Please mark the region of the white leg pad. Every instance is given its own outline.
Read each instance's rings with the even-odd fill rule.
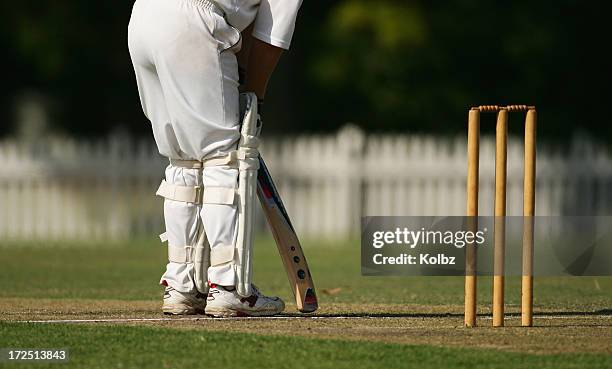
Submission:
[[[258,136],[260,128],[258,124],[257,99],[254,93],[249,93],[241,95],[246,105],[241,130],[241,138],[238,145],[238,165],[239,171],[238,194],[238,227],[236,241],[237,256],[235,260],[236,276],[236,291],[240,296],[247,297],[251,295],[252,273],[252,263],[254,210],[256,205],[257,171],[259,167]]]
[[[203,293],[207,293],[207,280],[206,276],[208,265],[207,256],[209,252],[203,225],[200,219],[200,210],[202,206],[200,202],[203,188],[201,170],[178,167],[171,165],[166,168],[166,181],[162,182],[158,195],[164,196],[164,213],[166,232],[160,236],[160,240],[168,242],[168,263],[167,268],[160,281],[182,292],[191,292],[195,289]]]
[[[200,233],[194,252],[194,279],[197,290],[204,294],[208,294],[209,287],[208,282],[208,269],[210,265],[210,259],[211,253],[209,244],[207,240],[203,225],[204,224],[199,223]]]

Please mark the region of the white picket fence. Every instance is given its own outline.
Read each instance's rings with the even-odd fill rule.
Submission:
[[[368,135],[353,126],[347,126],[334,135],[305,135],[294,137],[265,137],[262,153],[275,180],[296,228],[301,236],[316,238],[343,238],[358,235],[361,215],[463,215],[465,211],[466,137],[450,139],[432,136],[390,135]],[[0,240],[113,240],[163,233],[162,200],[153,196],[167,163],[157,152],[151,139],[135,141],[121,136],[112,136],[105,140],[86,142],[70,139],[50,138],[30,144],[10,140],[0,141]],[[538,146],[536,209],[537,215],[608,215],[612,213],[612,156],[603,148],[586,139],[576,139],[569,146],[555,152],[542,145]],[[508,215],[520,215],[522,207],[522,140],[511,136],[508,146]],[[494,143],[492,137],[483,137],[481,141],[481,179],[480,214],[492,215],[494,179]],[[259,229],[265,228],[263,220],[259,219]]]

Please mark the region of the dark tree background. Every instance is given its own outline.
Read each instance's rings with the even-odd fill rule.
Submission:
[[[540,138],[564,139],[581,130],[612,143],[612,129],[606,109],[611,87],[608,15],[604,3],[565,0],[496,2],[480,0],[451,0],[442,2],[397,0],[378,0],[315,1],[304,0],[291,50],[285,56],[271,84],[266,104],[266,132],[331,131],[350,121],[372,131],[413,131],[450,134],[464,131],[468,105],[500,103],[525,103],[538,105],[540,119]],[[80,136],[97,136],[120,127],[136,134],[149,134],[149,127],[141,111],[127,49],[126,33],[132,3],[121,1],[93,1],[77,0],[59,2],[31,1],[3,2],[0,6],[0,46],[4,73],[0,93],[0,134],[11,134],[17,129],[14,117],[16,99],[25,92],[34,92],[49,99],[51,129]]]

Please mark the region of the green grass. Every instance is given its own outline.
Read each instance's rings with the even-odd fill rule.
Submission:
[[[585,354],[537,355],[471,347],[470,331],[458,332],[466,335],[466,347],[459,348],[343,340],[342,332],[333,340],[227,332],[209,331],[195,323],[193,328],[104,325],[25,324],[0,322],[0,347],[71,348],[71,364],[36,364],[31,367],[120,368],[159,367],[166,368],[352,368],[536,368],[612,368],[612,356]],[[157,241],[141,241],[126,244],[110,245],[85,245],[66,244],[61,247],[46,247],[42,245],[6,244],[0,246],[0,260],[7,260],[0,269],[0,280],[4,282],[0,294],[0,299],[14,297],[20,298],[143,300],[160,302],[161,288],[158,281],[166,262],[166,249]],[[426,306],[453,305],[454,311],[460,311],[463,300],[463,277],[360,277],[360,255],[358,242],[332,243],[305,242],[305,250],[318,291],[321,305],[335,303],[357,311],[363,303],[397,305],[417,304]],[[584,311],[610,309],[612,277],[535,278],[535,310],[542,309]],[[258,239],[256,246],[255,281],[266,293],[277,294],[289,301],[293,299],[274,243],[269,239]],[[520,280],[510,277],[507,287],[507,301],[510,306],[519,304]],[[479,278],[481,305],[490,300],[491,278]],[[499,342],[507,345],[515,338],[501,336]],[[341,288],[338,294],[326,295],[323,290]]]
[[[37,245],[5,245],[0,248],[0,259],[12,261],[0,267],[0,280],[5,282],[0,290],[0,297],[58,298],[73,298],[139,300],[159,299],[161,289],[158,282],[166,261],[166,250],[157,240],[141,241],[120,245],[104,245],[83,247],[68,244],[61,247],[41,247]],[[361,277],[360,272],[359,242],[349,242],[338,244],[329,243],[305,242],[305,250],[322,302],[358,304],[363,303],[446,305],[461,305],[463,300],[463,279],[459,277]],[[535,306],[553,309],[609,309],[612,290],[612,277],[577,277],[551,278],[535,278]],[[288,300],[293,299],[274,243],[269,239],[257,239],[254,281],[267,293],[276,294]],[[520,279],[508,278],[506,302],[510,305],[518,305],[520,300]],[[491,277],[481,277],[479,281],[479,297],[481,301],[489,301],[491,294]],[[321,290],[341,288],[340,293],[332,296],[324,295]]]
[[[68,348],[70,352],[70,364],[40,364],[22,365],[4,364],[8,367],[54,368],[58,367],[91,368],[327,368],[335,369],[376,368],[508,368],[612,368],[612,356],[576,354],[550,355],[538,355],[502,352],[490,350],[420,346],[334,340],[310,339],[297,337],[263,336],[251,334],[183,330],[179,331],[166,328],[112,326],[50,325],[10,323],[0,323],[0,347],[45,348]]]

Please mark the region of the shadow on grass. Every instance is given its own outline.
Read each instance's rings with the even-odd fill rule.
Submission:
[[[305,314],[292,313],[284,314],[282,316],[293,317],[331,318],[417,318],[442,318],[463,317],[463,313],[373,313],[360,312],[356,313],[326,314],[303,315]],[[534,313],[534,316],[546,317],[565,316],[571,317],[584,316],[612,316],[612,309],[600,309],[602,310],[590,311],[553,311],[537,313]],[[522,315],[519,313],[506,313],[505,317],[518,317]],[[490,317],[491,314],[484,313],[477,315],[481,317]]]

